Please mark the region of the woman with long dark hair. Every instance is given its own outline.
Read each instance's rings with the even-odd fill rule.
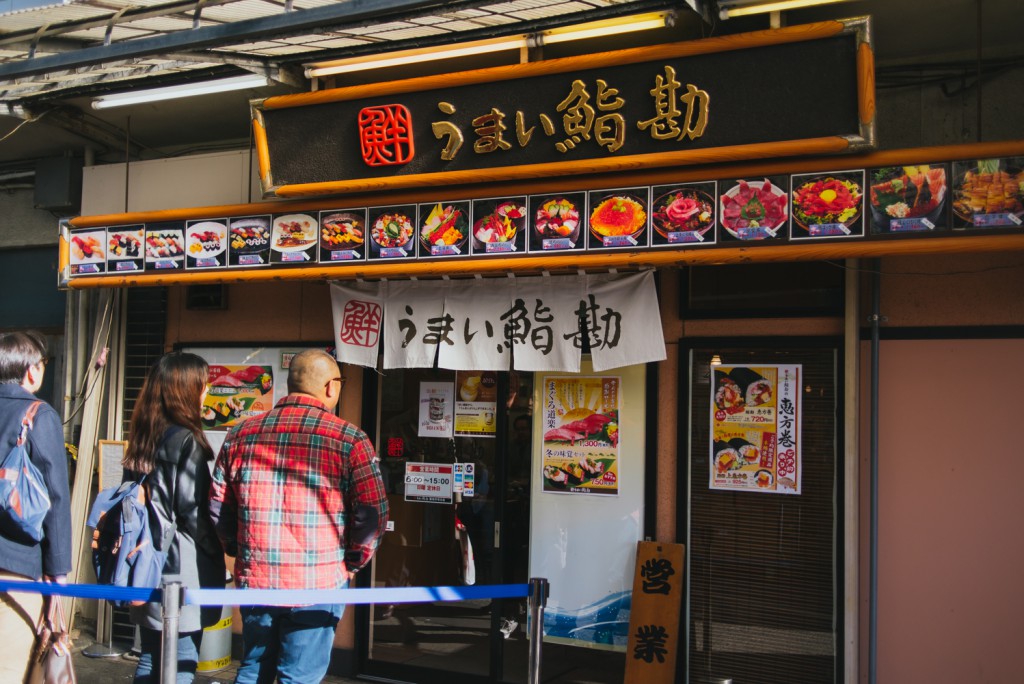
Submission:
[[[132,413],[129,438],[124,460],[125,480],[134,480],[145,475],[144,485],[154,546],[166,555],[162,579],[181,582],[184,587],[224,587],[225,573],[224,555],[210,518],[208,502],[211,479],[209,464],[213,456],[202,430],[200,417],[208,375],[208,365],[201,357],[188,353],[169,353],[160,358],[148,373]],[[217,623],[221,610],[188,605],[181,608],[179,623],[177,684],[191,684],[196,671],[203,628]],[[134,680],[136,684],[157,683],[160,679],[162,617],[159,604],[150,603],[130,608],[132,621],[141,627],[141,654]]]

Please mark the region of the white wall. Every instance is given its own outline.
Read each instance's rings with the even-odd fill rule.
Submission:
[[[261,201],[255,158],[251,164],[252,175],[250,179],[250,158],[248,150],[222,152],[133,163],[128,165],[128,176],[126,185],[125,164],[114,164],[85,167],[83,175],[82,215],[95,215],[198,207]]]

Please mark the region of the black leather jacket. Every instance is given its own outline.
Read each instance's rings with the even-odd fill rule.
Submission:
[[[209,515],[210,465],[207,451],[199,445],[191,431],[181,426],[170,426],[157,450],[154,469],[145,480],[149,501],[150,523],[154,546],[167,554],[163,572],[164,578],[172,578],[191,588],[205,587],[223,589],[225,585],[225,561],[223,551]],[[152,629],[161,629],[159,604],[150,604],[142,610],[132,609],[132,617],[137,622]],[[194,606],[185,606],[182,611],[179,628],[182,633],[199,629],[199,613]],[[203,610],[202,626],[216,623],[220,610],[208,611]],[[137,474],[126,472],[125,479],[135,479]]]

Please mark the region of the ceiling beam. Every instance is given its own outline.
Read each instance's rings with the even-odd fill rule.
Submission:
[[[202,49],[295,31],[321,31],[328,25],[398,14],[432,6],[453,6],[438,0],[348,0],[310,9],[298,10],[265,17],[200,28],[81,49],[75,52],[21,60],[0,64],[0,81],[42,74],[46,72],[183,50]]]
[[[130,158],[139,158],[143,148],[134,143],[129,142],[118,133],[124,134],[118,128],[104,124],[98,125],[88,120],[81,111],[70,107],[61,107],[51,109],[36,111],[29,110],[25,112],[26,118],[40,117],[46,124],[57,127],[83,139],[103,149],[125,151],[127,146],[127,152]]]

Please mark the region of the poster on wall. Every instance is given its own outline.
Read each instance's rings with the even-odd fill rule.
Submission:
[[[454,383],[436,382],[420,382],[419,406],[418,437],[450,438],[453,436],[454,413]]]
[[[201,416],[203,428],[225,430],[250,417],[269,411],[273,407],[274,367],[267,365],[210,365],[207,386],[207,394],[204,400]]]
[[[789,494],[800,494],[801,457],[800,453],[801,419],[800,365],[722,366],[713,367],[711,422],[712,445],[711,450],[710,489]]]
[[[455,384],[458,389],[458,396],[455,403],[454,428],[455,436],[494,438],[495,434],[497,404],[496,399],[496,375],[492,372],[470,371],[457,371]]]
[[[953,227],[959,229],[998,227],[1020,227],[1024,222],[1024,157],[1003,158],[957,161],[952,164],[952,191]]]
[[[269,410],[287,394],[287,365],[293,356],[307,347],[184,347],[182,351],[197,354],[210,364],[208,390],[202,413],[202,422],[207,438],[215,454],[220,449],[230,428],[245,419]],[[240,411],[240,415],[234,415],[234,408],[228,406],[228,398],[235,407],[244,406]],[[245,370],[251,368],[252,382],[245,380],[251,374]],[[241,371],[229,379],[230,374]]]
[[[542,471],[544,493],[615,495],[619,494],[619,445],[620,377],[548,377],[542,380],[543,394],[542,414],[543,428]]]
[[[594,371],[589,356],[581,360],[582,375],[556,374],[537,375],[532,395],[533,405],[531,468],[538,476],[531,478],[529,553],[529,577],[547,577],[551,588],[544,614],[543,637],[545,642],[600,650],[623,651],[627,648],[637,542],[643,538],[645,471],[646,366],[634,365],[618,369],[615,379]],[[553,429],[541,424],[557,411],[558,387],[575,388],[586,399],[589,388],[613,387],[618,407],[616,437],[617,496],[588,496],[551,492],[539,474],[545,459],[545,433]],[[545,409],[552,401],[557,405],[553,411]]]

